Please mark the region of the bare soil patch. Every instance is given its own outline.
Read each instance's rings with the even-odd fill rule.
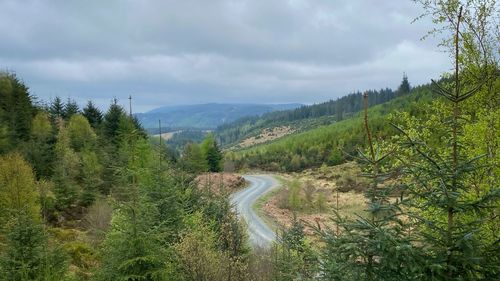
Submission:
[[[207,189],[213,192],[219,193],[224,192],[228,193],[232,193],[242,188],[246,185],[245,179],[241,176],[237,174],[223,172],[225,173],[206,173],[198,176],[195,180],[199,188]]]
[[[242,148],[246,148],[254,145],[263,143],[275,140],[285,136],[293,133],[297,131],[290,126],[282,126],[280,127],[268,128],[261,130],[261,132],[258,136],[247,138],[237,145],[237,147]]]
[[[288,227],[292,225],[294,213],[300,221],[304,222],[306,234],[314,239],[314,226],[318,226],[323,229],[325,228],[331,228],[335,227],[331,219],[334,215],[332,210],[336,209],[342,216],[354,217],[357,215],[364,215],[364,211],[366,204],[363,192],[368,185],[368,181],[362,176],[360,167],[354,162],[349,162],[344,164],[332,167],[325,166],[318,168],[306,170],[298,173],[284,174],[279,175],[282,179],[283,183],[283,187],[266,201],[262,205],[262,212],[280,227]]]

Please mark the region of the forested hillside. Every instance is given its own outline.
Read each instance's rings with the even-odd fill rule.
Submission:
[[[351,94],[338,100],[265,115],[261,118],[243,119],[231,125],[220,127],[217,133],[182,132],[168,144],[161,138],[149,136],[136,117],[127,114],[115,98],[103,112],[90,100],[82,109],[74,100],[57,98],[45,102],[31,94],[28,85],[13,72],[0,72],[0,281],[271,281],[421,281],[453,281],[500,280],[500,66],[499,7],[494,0],[415,0],[423,8],[423,17],[429,17],[434,26],[429,34],[441,39],[439,45],[450,56],[450,72],[426,85],[410,87],[406,75],[397,91],[385,90]],[[231,191],[246,188],[249,202],[260,191],[263,201],[249,208],[272,207],[265,197],[276,195],[289,215],[285,224],[277,224],[271,247],[259,247],[249,241],[247,223],[230,203]],[[264,179],[252,184],[261,190],[243,186],[244,179],[233,173],[240,185],[233,190],[226,190],[223,170],[281,172],[283,183],[270,192]],[[261,129],[284,126],[288,135],[244,149],[222,151],[219,140],[228,145],[257,134]],[[301,169],[320,166],[311,177],[321,177],[322,182],[300,182]],[[328,212],[327,223],[315,215],[314,211]],[[298,212],[309,216],[308,222],[298,218]],[[353,160],[345,165],[331,167],[347,160]],[[268,134],[277,134],[283,131],[271,130]],[[350,205],[351,214],[342,208]]]
[[[258,168],[275,171],[297,171],[308,168],[320,166],[324,164],[331,165],[336,165],[348,160],[352,160],[358,148],[363,147],[366,142],[366,138],[362,125],[362,116],[360,112],[352,112],[342,120],[329,125],[319,124],[313,128],[300,133],[287,136],[272,142],[259,145],[246,149],[227,152],[227,160],[232,161],[240,168]],[[431,94],[431,85],[422,85],[414,88],[406,94],[396,97],[389,101],[375,106],[373,101],[369,110],[370,116],[370,125],[376,129],[376,137],[383,139],[395,134],[397,132],[391,126],[387,126],[391,116],[398,111],[408,112],[412,116],[423,116],[425,106],[430,104],[435,97]],[[347,99],[357,99],[352,104],[362,107],[363,99],[361,94],[349,95]],[[366,91],[368,97],[378,99],[380,95],[373,91]]]
[[[194,129],[215,129],[218,125],[229,123],[240,118],[250,116],[259,116],[266,113],[274,111],[292,109],[300,106],[300,104],[233,104],[211,103],[207,104],[172,106],[165,106],[143,113],[134,114],[145,128],[158,128],[158,120],[160,120],[164,126],[175,129],[183,128]]]
[[[248,271],[244,265],[249,257],[245,229],[239,222],[225,197],[207,193],[192,181],[195,176],[205,171],[220,171],[222,158],[213,138],[207,138],[198,149],[199,153],[194,159],[187,155],[181,159],[174,159],[167,154],[166,147],[152,144],[142,128],[114,100],[106,112],[102,112],[90,101],[82,111],[74,101],[63,102],[58,97],[45,106],[29,93],[27,86],[13,74],[0,72],[0,280],[178,280],[221,280],[228,276],[248,277]]]
[[[339,98],[322,103],[308,106],[302,106],[296,109],[279,111],[267,113],[262,116],[253,116],[239,119],[231,123],[222,125],[217,128],[216,132],[218,139],[223,146],[228,146],[235,145],[240,141],[249,137],[258,135],[263,129],[289,125],[299,130],[304,130],[316,127],[316,126],[329,124],[350,118],[353,114],[359,111],[363,108],[362,101],[362,92],[355,92]],[[371,106],[384,103],[398,97],[406,95],[410,92],[410,86],[407,75],[404,75],[401,84],[398,89],[394,91],[388,88],[379,90],[369,90],[368,92],[371,97],[368,105]]]

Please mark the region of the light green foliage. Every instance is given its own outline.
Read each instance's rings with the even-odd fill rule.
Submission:
[[[76,179],[79,173],[80,160],[77,154],[71,147],[71,141],[69,133],[62,120],[60,120],[58,125],[59,131],[55,148],[55,154],[56,160],[54,170],[54,175],[53,180],[55,185],[54,190],[56,201],[56,206],[60,211],[68,208],[77,201],[80,188],[77,184]]]
[[[183,152],[181,156],[182,156],[181,161],[183,168],[187,171],[194,173],[198,173],[203,172],[208,170],[208,164],[199,145],[194,143],[188,143],[185,147]]]
[[[300,193],[301,189],[301,185],[299,181],[296,180],[292,182],[291,183],[289,187],[288,200],[288,205],[291,210],[297,211],[302,209],[303,205],[303,201],[302,197]]]
[[[32,123],[30,140],[22,146],[22,150],[25,157],[31,164],[36,174],[37,178],[49,179],[51,176],[53,171],[54,153],[54,141],[55,137],[53,128],[48,112],[40,111],[33,119]]]
[[[174,247],[179,257],[179,270],[186,280],[201,280],[214,281],[224,279],[227,274],[232,268],[227,254],[217,250],[217,243],[216,233],[205,223],[201,213],[195,213],[193,216],[187,217],[187,227],[179,243]]]
[[[75,114],[71,116],[71,117],[68,123],[67,128],[69,135],[71,146],[75,151],[79,152],[85,147],[92,147],[95,143],[96,139],[96,135],[93,130],[88,121],[85,117],[79,114]]]
[[[316,197],[315,206],[319,212],[323,212],[325,211],[327,207],[326,200],[326,196],[323,192],[319,192]]]
[[[0,157],[0,225],[5,225],[12,215],[14,213],[24,210],[26,215],[31,217],[35,221],[40,221],[40,209],[37,201],[38,199],[38,193],[36,188],[34,175],[32,170],[28,163],[24,160],[20,154],[16,153],[12,153]]]
[[[0,242],[0,280],[17,280],[21,281],[34,280],[46,281],[55,280],[62,280],[66,271],[65,255],[60,250],[49,247],[44,228],[41,224],[39,198],[34,175],[30,167],[18,153],[0,156]]]
[[[319,125],[309,130],[281,138],[273,142],[255,146],[247,149],[238,150],[227,156],[234,162],[238,168],[245,166],[268,170],[287,171],[297,171],[313,167],[319,167],[324,163],[331,165],[336,165],[353,158],[348,155],[355,155],[357,148],[365,145],[366,137],[362,128],[362,116],[357,112],[349,118],[329,125]],[[428,103],[433,99],[430,84],[413,88],[409,94],[380,105],[374,106],[369,108],[370,120],[370,125],[375,129],[377,138],[383,138],[393,135],[397,132],[387,125],[389,114],[397,110],[403,110],[413,115],[418,115],[421,111],[421,106]]]
[[[45,140],[51,136],[52,132],[52,124],[51,126],[49,115],[45,112],[40,112],[33,118],[31,132],[32,137],[36,139],[41,141]]]
[[[83,206],[87,207],[91,205],[95,200],[98,194],[99,189],[102,184],[102,174],[103,168],[95,152],[89,149],[87,149],[81,152],[81,174],[82,184],[83,190],[80,196],[80,201]]]

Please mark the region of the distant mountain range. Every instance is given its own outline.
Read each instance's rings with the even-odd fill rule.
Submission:
[[[162,126],[172,128],[187,128],[214,129],[220,125],[232,122],[243,117],[255,116],[259,116],[265,113],[276,111],[294,109],[303,105],[297,103],[283,104],[236,104],[214,103],[208,103],[206,104],[171,106],[165,106],[157,108],[145,113],[140,113],[134,114],[145,128],[154,128],[158,127],[158,120],[161,120]]]

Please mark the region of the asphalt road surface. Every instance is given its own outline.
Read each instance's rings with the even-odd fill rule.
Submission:
[[[246,222],[249,233],[249,237],[250,241],[254,247],[269,247],[275,239],[275,233],[257,214],[252,207],[259,198],[269,191],[279,186],[279,182],[273,177],[269,175],[245,175],[244,177],[250,184],[250,186],[236,193],[232,196],[231,201],[236,208],[238,213]]]

